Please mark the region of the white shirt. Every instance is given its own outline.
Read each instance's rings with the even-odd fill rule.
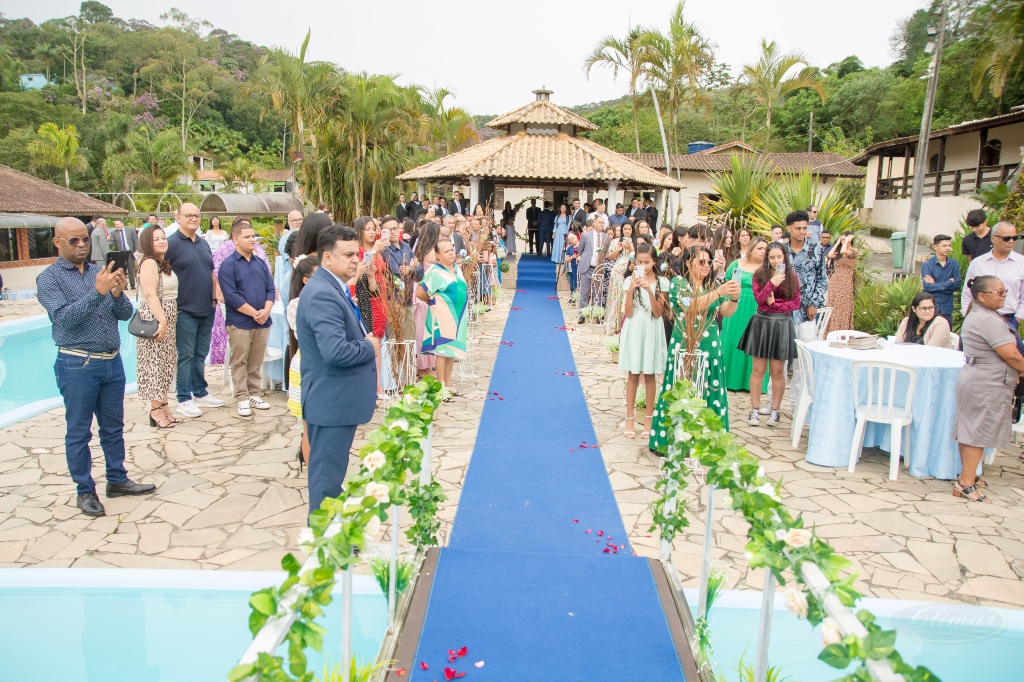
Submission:
[[[172,234],[177,231],[179,227],[178,223],[175,221],[168,225],[164,228],[165,236],[168,237]]]
[[[1002,281],[1006,289],[1006,296],[1003,307],[996,311],[1003,315],[1013,314],[1019,319],[1024,319],[1024,255],[1011,251],[1003,261],[998,261],[991,251],[972,260],[964,279],[965,283],[961,297],[961,309],[966,310],[968,304],[973,300],[973,296],[966,284],[971,278],[986,275],[996,276]]]
[[[598,264],[599,257],[598,248],[600,243],[599,236],[601,234],[593,230],[591,232],[593,245],[592,250],[592,266],[596,268]]]

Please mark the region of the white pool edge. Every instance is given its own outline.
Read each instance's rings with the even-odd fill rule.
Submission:
[[[250,571],[165,569],[99,568],[9,568],[0,570],[0,590],[11,588],[84,588],[234,590],[249,592],[281,584],[288,575],[282,571]],[[368,575],[353,575],[354,594],[377,595],[382,594],[375,579]]]

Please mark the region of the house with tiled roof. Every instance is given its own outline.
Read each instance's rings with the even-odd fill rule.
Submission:
[[[741,141],[733,141],[690,154],[670,155],[671,167],[670,176],[686,186],[679,194],[679,223],[689,225],[695,223],[700,215],[704,214],[709,200],[717,198],[713,190],[713,177],[715,173],[729,170],[731,157],[738,154],[754,156],[763,161],[768,170],[779,173],[796,173],[808,171],[817,176],[823,193],[827,192],[838,178],[861,178],[865,176],[865,171],[838,153],[815,152],[781,153],[762,152]],[[624,155],[662,173],[666,172],[665,154],[643,153]]]

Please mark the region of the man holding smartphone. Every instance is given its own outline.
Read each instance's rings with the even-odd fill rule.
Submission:
[[[794,324],[798,325],[804,322],[815,320],[818,308],[822,306],[828,285],[824,252],[819,243],[812,243],[807,240],[808,212],[801,210],[790,212],[786,217],[786,228],[790,235],[790,240],[786,247],[788,257],[799,278],[801,301],[801,308],[793,312]]]

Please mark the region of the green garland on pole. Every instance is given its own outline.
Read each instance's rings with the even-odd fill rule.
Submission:
[[[320,508],[311,514],[311,527],[300,534],[299,541],[307,555],[317,554],[320,567],[300,575],[301,563],[291,552],[282,559],[282,567],[289,575],[280,586],[266,588],[253,593],[250,598],[249,629],[255,636],[270,618],[286,608],[296,611],[297,617],[287,636],[288,650],[287,670],[283,657],[261,653],[255,663],[237,665],[228,674],[228,682],[237,682],[251,677],[258,682],[313,682],[313,673],[307,670],[306,648],[321,652],[326,629],[314,621],[331,601],[337,573],[360,561],[354,550],[363,548],[387,518],[389,507],[396,504],[408,506],[415,522],[406,535],[417,549],[438,544],[436,535],[441,525],[437,517],[438,504],[447,498],[436,480],[421,486],[419,479],[423,453],[421,443],[425,440],[436,409],[441,404],[442,384],[434,377],[426,377],[414,386],[406,387],[402,401],[396,402],[388,409],[383,425],[370,433],[367,444],[358,450],[362,463],[359,473],[346,479],[340,497],[325,499]],[[308,588],[288,607],[282,607],[282,598],[297,584]],[[330,538],[323,536],[336,515],[340,515],[341,531]]]
[[[823,648],[818,658],[833,667],[844,671],[852,662],[858,667],[836,682],[872,682],[866,661],[888,659],[894,672],[903,675],[905,682],[941,682],[927,667],[907,665],[895,648],[896,630],[884,630],[875,623],[875,616],[863,608],[855,614],[868,632],[867,637],[842,636],[833,620],[825,615],[822,600],[814,596],[802,579],[800,569],[804,561],[812,561],[831,583],[825,594],[834,594],[845,607],[852,608],[862,596],[853,586],[856,574],[841,579],[838,572],[852,565],[812,530],[805,529],[802,517],[793,517],[785,508],[779,495],[779,484],[766,477],[759,460],[736,442],[735,437],[724,430],[720,419],[695,392],[689,380],[681,379],[665,393],[666,409],[660,425],[669,433],[668,453],[662,464],[664,476],[655,486],[663,494],[651,504],[653,520],[651,531],[659,530],[662,538],[670,542],[689,524],[681,504],[674,510],[665,511],[672,487],[680,493],[685,489],[690,471],[685,465],[685,458],[697,458],[704,468],[707,484],[726,492],[723,502],[724,507],[741,512],[749,527],[745,556],[750,567],[770,569],[781,585],[786,585],[786,573],[797,583],[785,591],[788,610],[801,618],[805,618],[814,626],[823,623]]]

